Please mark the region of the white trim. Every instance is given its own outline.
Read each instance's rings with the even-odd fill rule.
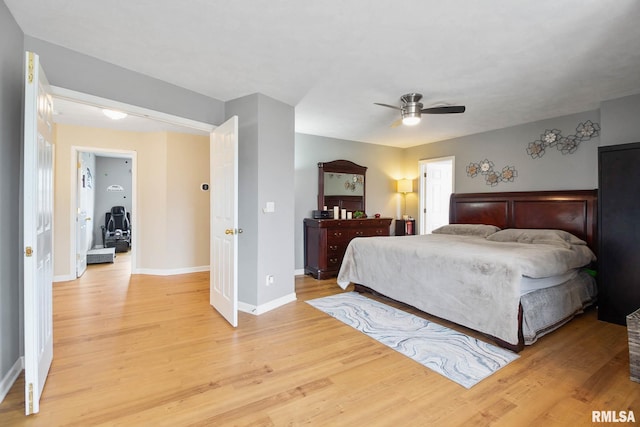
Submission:
[[[55,86],[51,86],[51,90],[54,97],[102,108],[112,109],[122,111],[132,115],[145,118],[149,118],[171,124],[195,129],[209,133],[214,130],[217,126],[207,123],[197,121],[153,110],[128,104],[113,100],[100,97]]]
[[[55,275],[53,278],[53,282],[60,282],[71,281],[76,279],[75,270],[74,268],[73,274],[65,275]]]
[[[132,230],[131,239],[131,272],[135,271],[137,267],[137,218],[137,158],[137,152],[135,151],[116,149],[110,149],[95,147],[71,146],[70,151],[71,156],[70,193],[70,246],[69,275],[73,275],[73,281],[76,277],[76,227],[77,223],[76,219],[78,206],[77,169],[78,156],[80,152],[84,152],[96,154],[108,155],[112,157],[121,157],[131,159],[131,182],[132,186],[131,195],[131,226]],[[99,218],[94,213],[94,218]]]
[[[24,357],[19,357],[14,364],[6,374],[0,381],[0,402],[1,404],[8,393],[18,377],[24,368]]]
[[[294,271],[294,276],[301,276],[305,275],[305,270],[303,269],[297,269],[295,270]]]
[[[253,305],[238,301],[238,311],[244,312],[255,315],[260,315],[286,304],[297,300],[295,292],[280,298],[271,301],[265,304],[258,306]]]
[[[154,275],[161,276],[165,276],[185,274],[201,272],[206,272],[210,271],[210,266],[199,266],[197,267],[192,267],[173,269],[153,269],[141,268],[132,270],[132,274]]]

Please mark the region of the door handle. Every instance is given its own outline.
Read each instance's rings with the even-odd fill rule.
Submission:
[[[85,217],[85,221],[91,221],[92,218],[91,217],[87,217],[86,219]]]
[[[243,233],[243,229],[225,229],[225,234],[239,234]]]

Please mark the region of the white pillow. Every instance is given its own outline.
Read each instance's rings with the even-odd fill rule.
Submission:
[[[440,227],[432,231],[433,234],[443,234],[462,235],[473,236],[486,237],[500,230],[500,228],[494,225],[476,224],[449,224]]]
[[[549,244],[569,248],[573,245],[586,245],[586,242],[582,240],[570,233],[562,230],[550,229],[506,229],[487,236],[487,240],[498,242],[512,242],[536,244]]]

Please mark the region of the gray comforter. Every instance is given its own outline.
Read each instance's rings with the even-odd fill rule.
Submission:
[[[418,236],[356,238],[351,241],[346,251],[337,280],[339,285],[344,289],[351,283],[361,284],[389,297],[408,304],[434,315],[495,337],[514,345],[518,344],[518,308],[520,300],[520,280],[522,276],[541,278],[562,274],[569,270],[587,265],[594,259],[594,255],[586,245],[573,245],[569,248],[540,244],[492,242],[480,237],[430,234]]]

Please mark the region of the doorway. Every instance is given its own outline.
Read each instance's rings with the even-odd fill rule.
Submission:
[[[71,216],[74,221],[76,238],[75,255],[74,259],[76,266],[76,278],[81,277],[87,267],[87,253],[91,250],[105,247],[105,238],[103,227],[106,227],[106,217],[112,206],[123,206],[129,217],[131,233],[136,230],[134,226],[137,196],[136,187],[137,155],[135,151],[101,149],[93,147],[85,147],[71,146],[71,158],[72,164],[76,164],[77,170],[76,188],[72,190],[70,194],[76,194],[75,200],[71,200],[71,212],[76,214]],[[135,249],[133,235],[130,235],[129,251],[132,261],[131,271],[134,271]],[[109,180],[105,181],[108,176]]]
[[[441,226],[449,223],[449,200],[454,188],[454,179],[455,157],[447,157],[423,160],[419,161],[420,177],[420,186],[419,190],[420,198],[420,226],[419,230],[420,234],[429,234],[435,229]]]
[[[91,108],[95,110],[109,109],[124,112],[130,115],[140,127],[136,129],[125,129],[137,132],[153,132],[161,130],[170,132],[193,133],[204,135],[209,135],[216,126],[147,109],[66,89],[53,86],[52,91],[54,101],[61,100],[68,104],[82,107],[79,121],[73,124],[89,127],[104,127],[95,124],[93,117],[83,116],[82,112]],[[137,152],[115,148],[100,148],[88,146],[73,146],[71,151],[70,160],[71,171],[76,170],[77,166],[79,153],[89,152],[99,156],[129,158],[131,162],[132,191],[131,198],[131,209],[132,249],[130,254],[131,260],[131,273],[138,272],[139,245],[136,246],[138,225],[137,204],[138,195],[136,194],[137,182]],[[78,220],[78,209],[80,205],[77,195],[80,181],[74,172],[69,180],[70,197],[69,212],[69,235],[68,256],[69,261],[66,274],[54,277],[54,281],[74,280],[77,276],[78,239],[76,227]],[[99,221],[104,221],[104,213],[96,211],[93,219],[96,227]],[[102,243],[100,238],[98,244]]]

